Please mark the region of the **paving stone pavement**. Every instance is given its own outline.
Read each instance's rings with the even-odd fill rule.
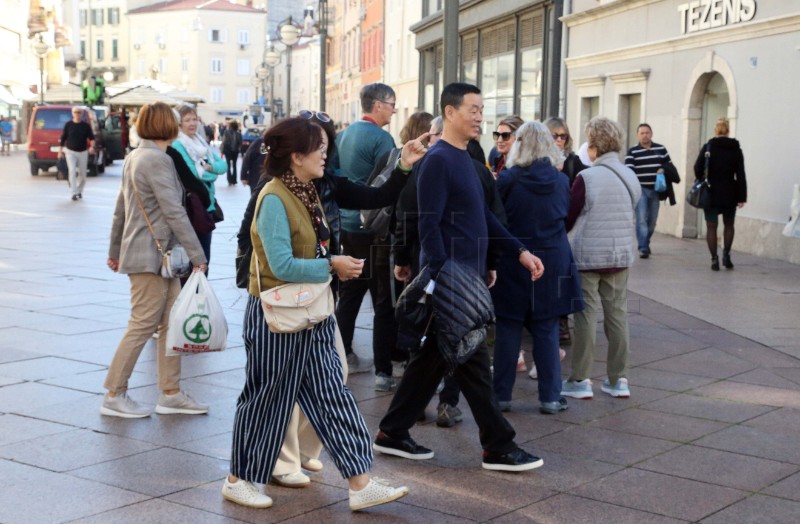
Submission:
[[[477,427],[466,408],[464,422],[449,430],[434,425],[435,401],[427,408],[427,420],[411,430],[416,439],[437,451],[433,460],[418,462],[377,455],[373,473],[410,487],[411,494],[398,502],[355,514],[348,510],[346,484],[328,459],[309,487],[298,491],[269,485],[274,508],[253,511],[224,501],[218,493],[227,470],[234,405],[243,381],[244,360],[241,327],[245,296],[234,284],[235,233],[250,190],[218,183],[217,193],[227,218],[214,233],[210,277],[230,324],[229,348],[223,353],[184,358],[183,386],[212,407],[208,416],[157,416],[139,420],[112,419],[98,414],[105,372],[128,320],[128,280],[104,266],[113,204],[120,182],[121,162],[87,183],[83,201],[71,202],[66,185],[51,174],[30,177],[24,151],[0,160],[3,186],[0,196],[0,523],[101,522],[129,523],[335,522],[499,522],[628,522],[797,522],[800,518],[800,397],[800,266],[734,252],[735,271],[711,272],[703,242],[656,235],[651,259],[638,262],[630,275],[631,399],[612,399],[598,390],[604,375],[605,342],[600,325],[594,372],[596,398],[590,401],[570,400],[570,410],[553,417],[537,413],[536,382],[519,373],[509,419],[517,430],[517,442],[542,456],[546,465],[532,472],[512,475],[481,470]],[[374,392],[371,373],[352,375],[349,382],[372,432],[389,404],[390,394]],[[153,342],[147,344],[132,378],[132,394],[151,406],[156,400]],[[363,358],[370,354],[371,322],[368,303],[361,312],[356,350]]]

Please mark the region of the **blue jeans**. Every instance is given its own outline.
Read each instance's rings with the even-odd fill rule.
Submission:
[[[635,212],[636,216],[636,233],[639,252],[650,253],[650,240],[655,230],[659,209],[660,202],[658,193],[654,190],[643,187],[641,197],[637,204]]]

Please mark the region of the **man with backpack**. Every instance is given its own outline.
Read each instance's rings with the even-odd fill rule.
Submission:
[[[392,376],[391,353],[395,346],[396,332],[390,286],[391,270],[389,263],[390,246],[387,238],[380,238],[363,228],[360,213],[356,211],[343,209],[341,213],[341,243],[344,254],[365,260],[362,277],[340,283],[336,316],[345,346],[350,373],[369,371],[369,366],[359,360],[352,347],[356,319],[364,296],[369,290],[374,312],[373,351],[376,375],[376,391],[392,391],[396,385]],[[394,139],[382,128],[389,124],[395,112],[396,95],[390,86],[380,83],[372,83],[361,88],[360,96],[363,114],[362,119],[350,125],[336,137],[338,156],[332,163],[336,174],[357,183],[365,184],[380,158],[395,147]]]

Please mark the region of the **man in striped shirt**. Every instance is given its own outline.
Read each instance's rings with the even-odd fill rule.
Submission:
[[[650,247],[650,240],[654,232],[658,215],[660,202],[659,195],[655,190],[655,183],[657,174],[664,173],[664,165],[672,161],[665,147],[652,141],[652,130],[649,124],[641,123],[637,130],[637,136],[639,143],[628,150],[625,160],[625,165],[634,171],[637,176],[642,188],[642,194],[636,208],[636,233],[640,258],[648,258],[651,252]]]

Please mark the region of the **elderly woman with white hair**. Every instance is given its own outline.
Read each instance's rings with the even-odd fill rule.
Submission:
[[[516,131],[516,140],[509,153],[506,167],[497,180],[498,190],[504,202],[509,232],[524,243],[526,248],[541,259],[548,271],[534,284],[517,261],[517,253],[504,253],[497,267],[497,282],[491,290],[497,319],[494,361],[494,390],[501,409],[509,409],[523,327],[531,333],[533,340],[533,359],[538,371],[538,389],[541,413],[552,414],[567,409],[567,401],[561,394],[561,373],[559,349],[559,317],[583,310],[580,283],[567,236],[565,221],[569,209],[570,195],[569,180],[555,167],[560,155],[549,129],[539,122],[527,122]]]

